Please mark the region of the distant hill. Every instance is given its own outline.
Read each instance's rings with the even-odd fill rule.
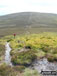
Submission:
[[[19,35],[20,34],[27,34],[34,33],[47,32],[57,32],[57,14],[53,14],[49,13],[51,14],[46,13],[42,13],[32,12],[23,12],[21,13],[16,13],[3,16],[0,16],[0,37],[7,35],[11,35],[15,33]]]
[[[17,13],[3,16],[0,16],[0,28],[7,27],[49,27],[47,28],[53,27],[57,27],[57,15],[55,14],[42,13],[30,12],[24,12],[20,13]]]

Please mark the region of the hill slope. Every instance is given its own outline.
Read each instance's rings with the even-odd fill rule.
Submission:
[[[57,27],[57,15],[55,14],[50,14],[42,13],[28,12],[25,12],[21,13],[17,13],[4,16],[0,16],[0,27],[24,27],[28,26],[35,27]]]
[[[21,34],[28,33],[26,34],[30,33],[34,33],[45,32],[57,32],[57,15],[55,14],[42,13],[30,12],[24,12],[20,13],[17,13],[3,16],[0,16],[0,36],[9,35],[14,34],[12,33]]]

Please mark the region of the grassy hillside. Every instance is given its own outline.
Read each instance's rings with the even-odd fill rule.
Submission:
[[[33,12],[25,12],[21,13],[17,13],[3,16],[0,16],[0,36],[2,36],[15,33],[20,34],[22,34],[26,32],[34,33],[43,32],[51,31],[52,33],[52,31],[55,32],[53,31],[57,32],[57,15],[55,14],[39,13]]]
[[[22,27],[30,26],[33,27],[57,27],[57,15],[55,14],[50,14],[40,13],[28,12],[24,12],[22,13],[18,13],[9,15],[3,16],[0,17],[0,27],[15,27],[15,26]],[[2,25],[3,26],[1,26],[1,25]]]

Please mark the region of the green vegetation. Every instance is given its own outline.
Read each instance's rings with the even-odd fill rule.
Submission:
[[[39,74],[36,70],[26,69],[25,68],[24,76],[43,76]]]
[[[17,71],[13,68],[3,63],[3,64],[0,65],[0,76],[21,76],[19,71]]]
[[[2,38],[0,38],[0,64],[3,60],[4,62],[5,50],[5,46],[6,40]]]
[[[15,64],[19,64],[26,65],[27,63],[27,65],[31,64],[34,59],[36,58],[36,56],[32,50],[27,51],[25,52],[26,51],[22,52],[19,53],[17,51],[12,57],[12,62]]]
[[[50,61],[57,61],[57,33],[45,32],[47,33],[43,32],[45,33],[34,34],[24,35],[17,35],[15,39],[12,35],[6,36],[1,39],[0,40],[1,45],[0,43],[1,48],[0,49],[2,48],[3,50],[5,48],[4,45],[6,41],[11,43],[10,44],[10,45],[12,49],[11,54],[12,58],[11,60],[15,65],[19,64],[22,65],[26,64],[24,65],[29,64],[31,64],[32,63],[34,59],[39,58],[39,59],[45,57]],[[0,54],[1,55],[2,55],[4,51],[5,50],[2,51],[1,49]],[[2,60],[1,56],[0,59],[1,60]],[[2,47],[3,44],[3,49]]]
[[[12,68],[16,71],[20,72],[21,73],[25,71],[23,70],[27,67],[20,65],[21,66],[18,65],[16,66],[15,66]]]
[[[5,48],[6,47],[2,44],[0,44],[0,62],[4,60]]]
[[[0,56],[4,55],[5,51],[5,46],[1,44],[0,45]]]
[[[11,70],[12,74],[14,75],[13,71],[14,72],[17,74],[21,73],[22,75],[23,76],[34,76],[32,75],[37,76],[39,76],[37,75],[42,76],[40,75],[34,70],[26,71],[26,69],[29,65],[33,64],[32,63],[35,59],[39,59],[45,57],[49,60],[47,61],[54,62],[52,61],[57,61],[57,33],[45,32],[43,33],[36,34],[22,35],[18,35],[14,38],[15,37],[11,35],[3,37],[4,38],[0,39],[0,54],[1,58],[0,56],[0,62],[2,59],[2,55],[4,54],[5,46],[4,45],[6,41],[9,42],[10,42],[10,46],[12,49],[10,55],[11,53],[11,59],[12,63],[16,66],[12,67],[12,68],[6,65],[7,66],[3,65],[3,66],[0,70],[4,69],[4,67],[8,68],[9,67],[10,68],[9,71]],[[4,73],[5,75],[6,75],[8,71],[8,70],[5,69],[5,73],[2,71],[3,72],[0,71],[1,72],[1,76],[3,76]],[[0,68],[2,66],[1,64]],[[9,75],[11,74],[9,73],[8,73]]]
[[[39,74],[36,70],[27,69],[26,70],[24,66],[17,66],[11,67],[7,65],[4,63],[0,65],[0,76],[43,76]]]
[[[52,33],[48,32],[46,33],[34,34],[24,35],[16,36],[16,38],[14,38],[11,36],[12,39],[10,41],[10,45],[12,48],[11,54],[12,58],[12,62],[15,64],[27,64],[32,63],[33,59],[47,57],[48,60],[51,61],[57,61],[57,55],[56,57],[57,53],[57,33]]]

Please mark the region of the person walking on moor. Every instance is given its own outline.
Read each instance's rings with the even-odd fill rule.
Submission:
[[[14,37],[15,39],[16,35],[14,32]]]

